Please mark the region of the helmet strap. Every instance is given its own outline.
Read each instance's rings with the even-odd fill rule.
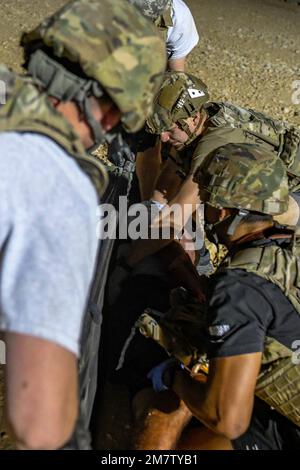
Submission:
[[[208,237],[208,239],[217,245],[219,244],[219,240],[216,229],[227,220],[233,216],[231,215],[229,215],[222,220],[220,220],[214,223],[206,223],[205,221],[205,231]]]
[[[202,123],[202,118],[201,120],[202,112],[200,115],[199,121],[196,127],[193,132],[190,129],[188,125],[185,121],[184,119],[180,119],[176,122],[179,122],[180,126],[183,130],[188,135],[188,139],[187,140],[184,144],[185,147],[189,145],[197,136],[197,133]]]
[[[105,133],[101,124],[101,123],[94,118],[91,107],[90,97],[85,94],[83,101],[79,101],[75,100],[78,104],[83,113],[88,124],[92,131],[94,139],[94,143],[93,147],[98,146],[106,141]]]
[[[47,94],[64,102],[71,101],[76,102],[80,110],[84,115],[87,122],[92,131],[95,143],[92,147],[97,146],[106,141],[105,133],[100,123],[93,116],[90,99],[91,95],[99,99],[104,94],[100,85],[95,81],[80,77],[68,70],[58,62],[50,57],[43,51],[39,49],[33,53],[30,57],[28,65],[28,72],[36,82],[45,88]]]
[[[220,225],[225,223],[227,221],[232,218],[232,221],[229,226],[227,230],[226,234],[230,236],[233,236],[235,232],[237,227],[240,223],[243,218],[249,214],[249,211],[242,209],[240,209],[238,213],[234,215],[231,214],[226,217],[223,219],[211,224],[205,223],[205,231],[207,232],[208,238],[216,244],[220,243],[219,242],[219,239],[216,230]]]
[[[227,235],[231,236],[234,235],[235,232],[238,225],[239,225],[243,218],[249,214],[249,211],[248,211],[244,209],[240,209],[239,211],[234,217],[231,223],[228,228],[227,233]],[[223,220],[225,221],[227,218]],[[228,216],[231,217],[233,216]]]
[[[197,137],[197,133],[201,125],[201,120],[200,118],[199,122],[196,127],[194,131],[193,132],[189,131],[189,136],[188,140],[183,144],[186,146],[187,146]]]

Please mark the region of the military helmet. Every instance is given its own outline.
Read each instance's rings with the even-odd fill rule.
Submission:
[[[129,0],[130,3],[134,5],[140,10],[143,15],[153,21],[155,21],[167,8],[171,2],[171,0]]]
[[[205,158],[195,174],[194,181],[198,184],[201,200],[217,208],[233,208],[273,215],[281,214],[287,210],[289,193],[286,171],[283,163],[280,158],[254,144],[228,144],[214,150]]]
[[[92,81],[94,90],[100,85],[122,112],[122,120],[125,130],[133,132],[141,128],[152,109],[153,97],[157,91],[161,82],[161,75],[165,69],[166,58],[165,47],[154,26],[138,12],[135,7],[122,0],[73,0],[55,14],[42,22],[36,29],[23,35],[22,44],[30,56],[30,48],[34,49],[35,44],[41,43],[51,52],[54,59],[63,64],[65,60],[72,64],[78,64],[86,77]],[[40,60],[36,60],[34,68],[37,78],[44,75],[40,65]],[[54,88],[55,80],[59,85],[58,74],[54,75],[50,85]]]
[[[185,121],[187,118],[195,115],[209,99],[207,87],[203,81],[197,77],[183,72],[166,72],[164,79],[159,91],[154,101],[154,106],[153,113],[147,121],[147,131],[155,134],[159,134],[170,129],[175,122],[179,123],[185,131],[189,134]]]

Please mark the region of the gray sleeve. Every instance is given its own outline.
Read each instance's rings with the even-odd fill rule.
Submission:
[[[97,201],[95,192],[89,180],[81,171],[75,162],[64,153],[55,143],[44,137],[33,135],[15,136],[15,144],[14,148],[2,139],[1,152],[5,152],[6,143],[10,158],[1,159],[0,170],[7,184],[0,188],[0,197],[5,200],[7,209],[1,214],[4,218],[0,231],[0,238],[2,255],[0,285],[1,297],[0,329],[34,336],[54,342],[78,355],[81,325],[89,288],[93,272],[97,247],[96,232],[96,215]]]

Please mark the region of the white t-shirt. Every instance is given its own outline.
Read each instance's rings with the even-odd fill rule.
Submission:
[[[0,246],[1,254],[0,277],[0,330],[35,336],[58,344],[78,355],[82,321],[86,304],[88,291],[93,274],[97,248],[96,225],[97,196],[90,180],[81,170],[75,161],[67,155],[63,149],[46,136],[30,133],[2,132],[0,136],[0,197],[1,203]]]
[[[188,55],[197,44],[199,40],[199,37],[194,20],[190,10],[186,4],[181,0],[173,0],[172,16],[173,26],[168,29],[167,43],[166,44],[168,59],[179,59]]]

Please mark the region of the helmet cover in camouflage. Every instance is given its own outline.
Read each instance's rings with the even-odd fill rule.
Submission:
[[[147,116],[151,113],[153,97],[156,93],[161,82],[161,75],[165,69],[166,58],[165,47],[154,26],[147,20],[132,6],[122,0],[75,0],[70,2],[58,12],[45,20],[32,32],[23,35],[22,44],[27,48],[39,41],[51,50],[53,55],[59,59],[67,59],[69,62],[79,64],[85,75],[99,83],[119,108],[122,114],[122,121],[126,130],[133,132],[142,127]]]
[[[272,215],[281,214],[288,209],[288,184],[286,172],[283,162],[273,154],[261,149],[257,146],[252,144],[228,144],[214,150],[205,158],[195,174],[194,181],[198,184],[201,200],[217,208],[237,208]]]
[[[159,134],[170,129],[175,122],[183,123],[183,120],[195,115],[209,99],[207,87],[201,79],[192,75],[181,72],[167,72],[165,76],[162,84],[154,102],[154,109],[153,113],[147,121],[147,129],[149,133]]]
[[[130,3],[134,5],[140,10],[143,15],[153,21],[154,21],[161,15],[162,15],[171,2],[171,0],[129,0]]]

